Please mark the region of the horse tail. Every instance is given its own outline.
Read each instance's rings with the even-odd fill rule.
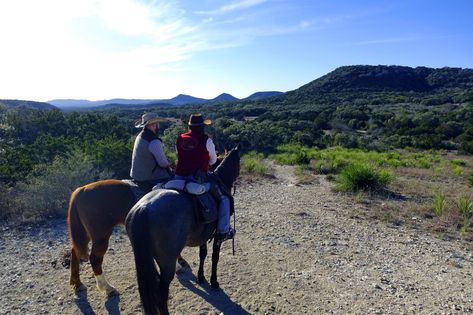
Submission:
[[[75,251],[78,257],[87,257],[88,253],[88,246],[89,238],[86,230],[80,218],[78,209],[78,205],[80,194],[83,188],[81,187],[75,190],[71,195],[69,203],[68,213],[68,217],[69,233],[72,245],[72,250],[76,250]]]
[[[136,211],[132,210],[126,220],[126,227],[133,249],[135,259],[136,271],[138,286],[144,314],[158,314],[159,304],[161,300],[159,287],[160,281],[160,275],[155,265],[152,248],[150,245],[151,240],[148,223],[146,208],[138,208]]]

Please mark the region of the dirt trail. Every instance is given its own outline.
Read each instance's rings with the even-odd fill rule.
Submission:
[[[456,314],[473,313],[473,263],[472,244],[458,241],[444,241],[405,226],[389,226],[382,222],[363,220],[352,214],[368,211],[365,205],[357,204],[352,197],[334,193],[323,176],[316,177],[311,185],[296,185],[292,167],[274,166],[276,178],[253,181],[244,178],[236,193],[237,220],[236,255],[232,256],[232,242],[224,242],[219,267],[219,279],[221,290],[211,290],[209,285],[196,285],[198,248],[186,248],[183,253],[191,268],[176,275],[171,287],[170,311],[174,314],[333,314],[396,314],[405,313],[428,314]],[[47,224],[31,228],[17,228],[0,225],[0,314],[141,314],[131,247],[123,228],[118,228],[112,237],[104,266],[109,280],[120,292],[119,296],[106,298],[97,291],[89,264],[83,264],[81,274],[84,283],[88,289],[86,294],[74,297],[68,285],[69,270],[62,267],[59,258],[67,245],[67,229],[64,220],[55,220]],[[210,260],[205,273],[210,277]]]

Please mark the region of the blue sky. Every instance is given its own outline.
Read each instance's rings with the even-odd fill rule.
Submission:
[[[0,99],[21,99],[43,101],[61,98],[98,100],[114,98],[132,98],[149,99],[170,98],[182,93],[210,99],[225,91],[241,99],[257,91],[287,91],[295,89],[341,66],[358,64],[442,67],[446,66],[473,68],[473,0],[401,0],[397,1],[369,0],[237,0],[231,1],[209,0],[180,0],[171,1],[149,0],[1,0],[0,8]]]

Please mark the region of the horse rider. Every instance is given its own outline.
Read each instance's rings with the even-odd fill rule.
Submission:
[[[196,174],[203,172],[206,174],[210,166],[216,163],[217,157],[214,144],[212,140],[204,131],[204,127],[211,124],[211,119],[203,119],[202,114],[194,114],[190,116],[188,124],[188,131],[179,135],[176,141],[177,163],[175,174],[175,179],[194,179]],[[230,225],[230,201],[228,197],[222,193],[221,189],[217,185],[217,189],[220,201],[218,211],[217,234],[217,240],[223,241],[234,238],[235,231]]]
[[[158,137],[159,123],[168,121],[167,119],[159,117],[153,113],[144,113],[140,119],[135,122],[135,128],[143,128],[136,138],[134,144],[130,174],[131,178],[138,182],[139,186],[149,190],[155,185],[160,182],[167,180],[172,177],[172,172],[171,165],[164,153],[163,141]]]

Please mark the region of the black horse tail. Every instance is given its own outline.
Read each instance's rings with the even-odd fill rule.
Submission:
[[[160,276],[156,268],[153,255],[152,254],[153,251],[150,245],[151,239],[149,233],[147,214],[146,208],[140,208],[135,210],[137,211],[132,210],[126,219],[126,227],[132,246],[134,254],[138,286],[144,314],[149,315],[155,315],[159,314],[158,310],[160,298],[159,299],[160,292],[159,288]]]
[[[85,228],[80,218],[78,206],[80,195],[82,191],[82,187],[75,190],[71,195],[69,203],[68,212],[68,217],[69,233],[71,241],[72,249],[76,253],[77,257],[87,258],[88,254],[88,249],[89,237]]]

